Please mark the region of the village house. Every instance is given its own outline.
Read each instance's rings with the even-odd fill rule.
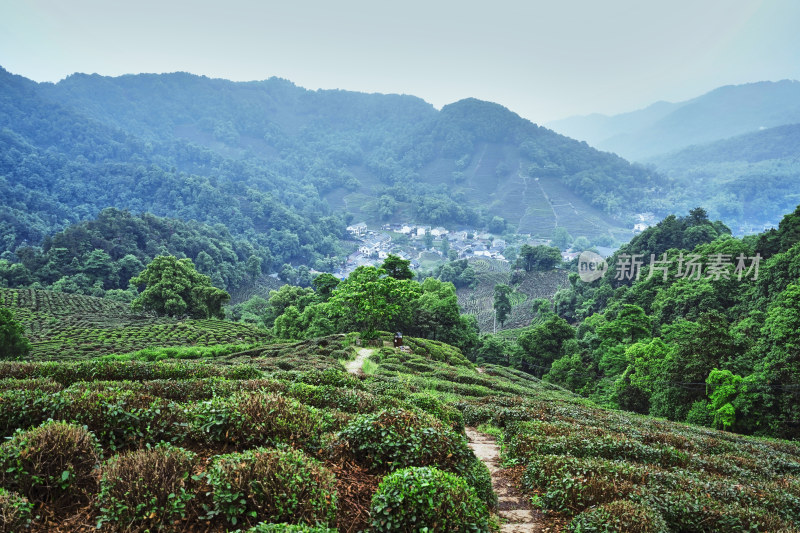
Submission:
[[[367,227],[366,223],[363,222],[356,224],[347,227],[347,232],[356,237],[363,237],[367,232]]]

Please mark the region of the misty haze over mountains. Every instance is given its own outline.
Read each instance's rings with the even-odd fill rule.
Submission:
[[[612,116],[597,114],[567,118],[547,123],[548,127],[568,136],[585,141],[599,149],[614,152],[632,161],[645,161],[651,157],[671,152],[693,145],[711,142],[758,130],[800,122],[800,82],[793,80],[783,80],[776,82],[760,82],[742,85],[721,87],[691,100],[676,103],[658,102],[643,109]]]

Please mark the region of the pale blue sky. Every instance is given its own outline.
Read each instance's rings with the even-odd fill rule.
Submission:
[[[341,0],[303,0],[280,2],[241,0],[212,1],[0,0],[0,66],[38,81],[56,81],[75,71],[111,75],[130,73],[183,71],[236,80],[256,80],[278,75],[306,88],[330,88],[418,95],[438,107],[469,96],[498,102],[538,123],[575,114],[595,112],[613,113],[637,109],[658,100],[682,101],[724,84],[800,77],[800,2],[793,0],[583,0],[447,2],[407,0],[393,2]]]

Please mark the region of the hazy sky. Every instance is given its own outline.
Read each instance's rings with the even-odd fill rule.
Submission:
[[[330,88],[418,95],[437,107],[470,96],[498,102],[536,122],[593,112],[613,113],[637,109],[658,100],[676,101],[693,97],[724,84],[800,77],[800,0],[508,0],[440,2],[435,0],[359,1],[346,0],[226,1],[0,0],[0,67],[38,81],[56,81],[75,71],[117,76],[124,73],[184,71],[235,80],[259,80],[278,75],[306,88]]]

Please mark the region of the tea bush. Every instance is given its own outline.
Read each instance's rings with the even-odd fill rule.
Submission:
[[[18,532],[26,528],[29,522],[33,505],[24,497],[14,492],[10,492],[0,486],[0,533],[13,533]]]
[[[475,457],[463,474],[463,478],[475,491],[479,499],[487,505],[490,509],[494,509],[498,504],[497,496],[494,491],[492,485],[491,475],[487,465]]]
[[[187,503],[195,497],[192,475],[196,454],[177,447],[163,444],[152,448],[138,450],[115,456],[105,462],[101,468],[100,490],[98,501],[101,513],[98,524],[115,523],[116,527],[126,530],[133,528],[157,527],[185,517]]]
[[[622,531],[633,533],[668,533],[669,529],[663,517],[651,508],[628,500],[617,500],[587,510],[576,516],[569,524],[569,530],[578,533],[611,533]]]
[[[649,473],[642,468],[624,461],[552,455],[531,456],[522,480],[523,484],[527,489],[539,489],[542,503],[548,509],[559,511],[574,512],[583,510],[591,506],[627,497],[638,484],[644,484]]]
[[[649,446],[635,440],[626,438],[620,435],[608,434],[597,436],[589,436],[580,431],[570,435],[539,435],[533,434],[517,435],[509,441],[509,453],[517,457],[523,457],[530,454],[545,455],[570,455],[576,457],[588,457],[612,459],[620,459],[637,462],[655,464],[667,467],[672,466],[685,466],[689,461],[688,454],[668,446],[661,445]]]
[[[340,434],[340,439],[357,460],[373,470],[384,471],[411,466],[436,465],[444,469],[462,473],[469,465],[469,460],[474,457],[464,437],[445,427],[437,420],[432,417],[398,409],[392,409],[369,415],[362,415],[349,424]]]
[[[285,524],[263,523],[255,526],[247,530],[246,533],[337,533],[337,531],[326,527],[303,525]]]
[[[334,408],[351,413],[365,413],[374,411],[381,403],[377,397],[370,393],[364,391],[327,385],[316,386],[303,383],[293,383],[288,390],[288,394],[306,404],[318,408]]]
[[[408,397],[408,403],[425,411],[451,427],[455,431],[459,433],[464,432],[464,418],[461,412],[451,405],[444,403],[432,395],[424,393],[417,393]]]
[[[226,398],[215,397],[207,401],[194,403],[188,406],[191,433],[199,440],[212,443],[228,443],[240,445],[258,445],[288,443],[312,447],[318,445],[319,438],[323,422],[320,412],[293,399],[275,393],[241,392]]]
[[[81,492],[92,491],[96,485],[94,471],[97,467],[101,458],[101,450],[93,434],[81,426],[55,421],[49,421],[38,427],[25,431],[17,431],[11,439],[0,445],[0,485],[8,489],[19,492],[33,502],[52,502],[66,496],[83,500]]]
[[[321,463],[298,450],[287,449],[257,448],[245,452],[228,454],[215,457],[207,473],[208,484],[212,487],[214,507],[212,515],[223,515],[233,526],[240,522],[253,523],[267,519],[278,522],[330,525],[334,522],[336,513],[336,482],[334,476]]]
[[[185,438],[186,416],[178,404],[143,393],[112,388],[101,390],[66,390],[53,413],[53,418],[59,418],[85,425],[94,432],[100,442],[111,450],[118,450],[130,447],[137,447],[149,442],[157,442],[161,440],[178,441]]]
[[[63,389],[62,385],[48,378],[25,378],[21,379],[11,378],[0,379],[0,391],[23,390],[49,392],[57,392]]]
[[[489,513],[485,504],[479,500],[474,491],[462,478],[434,467],[410,467],[390,473],[381,482],[372,500],[370,513],[371,519],[371,532],[391,532],[446,531],[455,533],[464,532],[489,532]]]
[[[9,389],[0,394],[0,436],[5,437],[9,436],[17,430],[38,426],[52,416],[52,406],[54,398],[58,396],[58,392],[54,394],[43,390],[19,389]]]

